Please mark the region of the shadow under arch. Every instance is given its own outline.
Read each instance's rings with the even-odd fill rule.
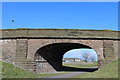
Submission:
[[[92,49],[92,48],[86,45],[81,44],[77,43],[54,43],[52,44],[46,45],[37,50],[37,52],[35,54],[35,60],[37,61],[41,60],[42,61],[46,60],[56,71],[84,71],[91,72],[96,70],[99,68],[88,68],[90,69],[86,68],[78,68],[70,67],[62,66],[62,59],[64,54],[68,51],[73,49],[84,48]]]

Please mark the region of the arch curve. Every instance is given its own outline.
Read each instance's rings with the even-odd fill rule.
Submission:
[[[35,57],[33,58],[37,61],[38,61],[42,63],[45,62],[49,63],[50,66],[54,69],[56,70],[54,71],[61,71],[62,69],[62,59],[64,54],[68,51],[73,49],[84,48],[92,49],[92,48],[86,45],[85,45],[78,43],[55,43],[47,45],[46,45],[38,49],[36,53],[35,52]],[[52,70],[50,69],[46,71]]]

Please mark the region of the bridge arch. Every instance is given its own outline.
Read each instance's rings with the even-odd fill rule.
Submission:
[[[43,46],[37,50],[35,54],[34,59],[36,62],[36,71],[37,73],[44,72],[62,71],[64,69],[62,65],[62,59],[64,54],[68,51],[74,49],[78,49],[83,48],[94,49],[90,47],[90,46],[79,43],[51,43],[53,44],[48,44]],[[99,59],[99,54],[98,57]]]

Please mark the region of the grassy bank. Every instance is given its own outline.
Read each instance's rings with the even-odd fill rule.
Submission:
[[[47,74],[43,73],[39,74],[25,71],[15,67],[11,64],[6,63],[4,62],[0,62],[1,65],[2,63],[2,78],[48,78],[46,77],[57,75],[62,74],[64,73],[59,73]]]
[[[118,78],[118,59],[117,61],[113,61],[113,62],[100,69],[99,70],[92,73],[87,73],[75,76],[72,78]],[[120,62],[120,59],[119,60]]]

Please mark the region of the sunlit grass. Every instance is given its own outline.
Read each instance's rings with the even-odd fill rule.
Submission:
[[[0,62],[0,65],[2,63],[3,68],[2,69],[2,78],[46,78],[50,76],[61,75],[59,74],[64,74],[64,72],[62,73],[48,73],[50,74],[44,73],[39,73],[41,74],[37,73],[34,73],[25,71],[21,69],[15,67],[11,64],[7,63],[4,62]]]
[[[71,63],[69,62],[65,62],[64,61],[63,66],[73,67],[78,68],[91,68],[98,67],[98,62],[96,61],[91,63],[86,62],[88,63],[84,62],[80,62],[76,63],[72,62]]]
[[[2,62],[0,62],[0,80],[1,80],[2,76]]]
[[[117,61],[113,61],[113,62],[100,69],[99,70],[92,73],[86,73],[72,77],[75,78],[118,78],[118,59]],[[120,62],[120,59],[119,60]]]

